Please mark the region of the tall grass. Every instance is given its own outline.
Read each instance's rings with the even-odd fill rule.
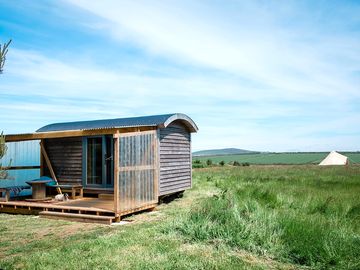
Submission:
[[[320,269],[334,268],[339,269],[360,269],[360,167],[355,166],[348,168],[338,167],[322,168],[314,166],[297,166],[281,167],[274,166],[270,167],[250,167],[203,169],[195,172],[196,185],[201,187],[204,183],[209,184],[209,180],[217,187],[218,192],[195,206],[186,214],[170,225],[167,229],[183,235],[190,241],[197,241],[211,243],[215,245],[224,244],[236,250],[245,250],[280,261]]]

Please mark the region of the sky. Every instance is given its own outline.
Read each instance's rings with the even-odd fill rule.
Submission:
[[[0,75],[0,130],[7,134],[32,132],[48,123],[139,116],[180,112],[188,115],[198,124],[199,132],[192,137],[194,150],[234,147],[260,151],[355,151],[360,149],[360,1],[215,1],[211,0],[127,1],[108,0],[98,1],[73,0],[53,1],[0,0],[0,43],[12,39],[6,61],[4,73]]]

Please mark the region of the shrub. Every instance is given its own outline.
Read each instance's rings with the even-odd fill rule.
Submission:
[[[246,162],[242,163],[242,166],[250,166],[250,163],[249,162]]]
[[[0,160],[1,162],[2,157],[5,156],[7,149],[7,147],[5,141],[5,135],[4,137],[3,132],[1,132],[0,137]],[[2,164],[0,163],[0,180],[3,179],[9,178],[8,172],[5,170],[1,170]],[[10,164],[6,166],[10,166],[11,164]],[[9,162],[11,163],[11,161]]]
[[[206,162],[207,166],[211,166],[213,163],[211,159],[208,159]]]
[[[225,162],[224,161],[220,161],[219,164],[219,165],[224,166],[225,164]]]
[[[205,167],[204,164],[194,164],[193,163],[192,168],[204,168]]]
[[[204,168],[205,167],[203,163],[202,164],[200,160],[194,160],[192,164],[192,168]]]
[[[234,161],[233,164],[233,166],[240,166],[241,165],[238,161]]]

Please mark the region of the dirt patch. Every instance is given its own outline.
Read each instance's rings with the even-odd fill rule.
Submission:
[[[68,237],[72,235],[77,234],[81,232],[88,232],[105,225],[88,223],[72,222],[67,222],[64,224],[53,224],[52,226],[49,224],[45,227],[40,230],[34,231],[34,234],[39,238],[52,235],[52,236],[59,237]]]

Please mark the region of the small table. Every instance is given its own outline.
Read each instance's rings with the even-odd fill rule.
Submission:
[[[36,180],[34,181],[29,181],[25,183],[30,184],[28,185],[32,186],[32,200],[45,200],[50,199],[46,197],[46,184],[50,182],[52,182],[52,180]]]

